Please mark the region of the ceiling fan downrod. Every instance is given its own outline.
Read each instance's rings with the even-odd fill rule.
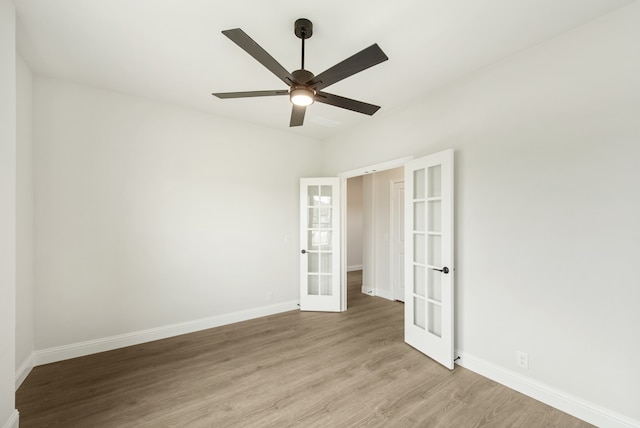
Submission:
[[[305,40],[311,37],[313,33],[313,26],[311,21],[304,18],[300,18],[295,21],[294,28],[294,32],[297,37],[301,39],[302,44],[301,57],[301,69],[304,70],[305,50]]]
[[[301,69],[304,70],[305,48],[305,40],[303,37],[301,40],[302,45],[301,54]]]

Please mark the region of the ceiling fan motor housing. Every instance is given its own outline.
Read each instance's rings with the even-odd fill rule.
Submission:
[[[310,81],[314,76],[314,74],[308,70],[300,69],[301,70],[296,70],[291,73],[291,74],[294,79],[296,84],[303,85]]]
[[[294,79],[294,82],[289,91],[291,102],[296,105],[309,105],[313,103],[315,99],[316,91],[305,83],[310,81],[314,76],[312,72],[303,69],[292,71],[291,75]]]
[[[311,37],[313,33],[313,26],[310,20],[304,18],[300,18],[295,21],[294,28],[294,32],[297,37],[301,39],[307,39]]]

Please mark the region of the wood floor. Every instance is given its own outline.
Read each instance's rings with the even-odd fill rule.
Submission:
[[[451,372],[403,343],[403,304],[360,294],[360,272],[349,274],[349,310],[343,313],[306,313],[294,311],[150,343],[36,367],[18,390],[16,399],[21,428],[55,426],[66,427],[433,427],[586,427],[590,425],[460,367]]]

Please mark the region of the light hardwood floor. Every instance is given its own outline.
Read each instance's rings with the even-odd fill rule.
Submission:
[[[349,273],[349,310],[343,313],[313,313],[294,311],[131,347],[36,367],[18,390],[16,399],[21,428],[53,426],[68,427],[468,427],[590,427],[586,423],[460,367],[451,372],[403,343],[403,304],[360,294],[361,272]]]

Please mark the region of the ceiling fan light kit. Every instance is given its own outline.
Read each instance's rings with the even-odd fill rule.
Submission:
[[[313,26],[310,20],[301,17],[294,23],[294,34],[302,41],[301,58],[301,68],[290,73],[283,67],[261,47],[239,28],[221,31],[225,35],[289,86],[289,90],[277,90],[219,93],[212,94],[221,99],[284,95],[288,94],[293,105],[290,123],[290,127],[303,125],[306,108],[315,101],[369,115],[373,115],[380,107],[375,105],[323,92],[322,89],[364,70],[389,59],[376,43],[328,69],[316,76],[309,71],[304,69],[305,49],[305,40],[311,37],[313,33]]]
[[[290,89],[290,100],[294,105],[301,106],[307,106],[311,105],[314,101],[315,92],[311,89],[304,86],[295,86]]]

